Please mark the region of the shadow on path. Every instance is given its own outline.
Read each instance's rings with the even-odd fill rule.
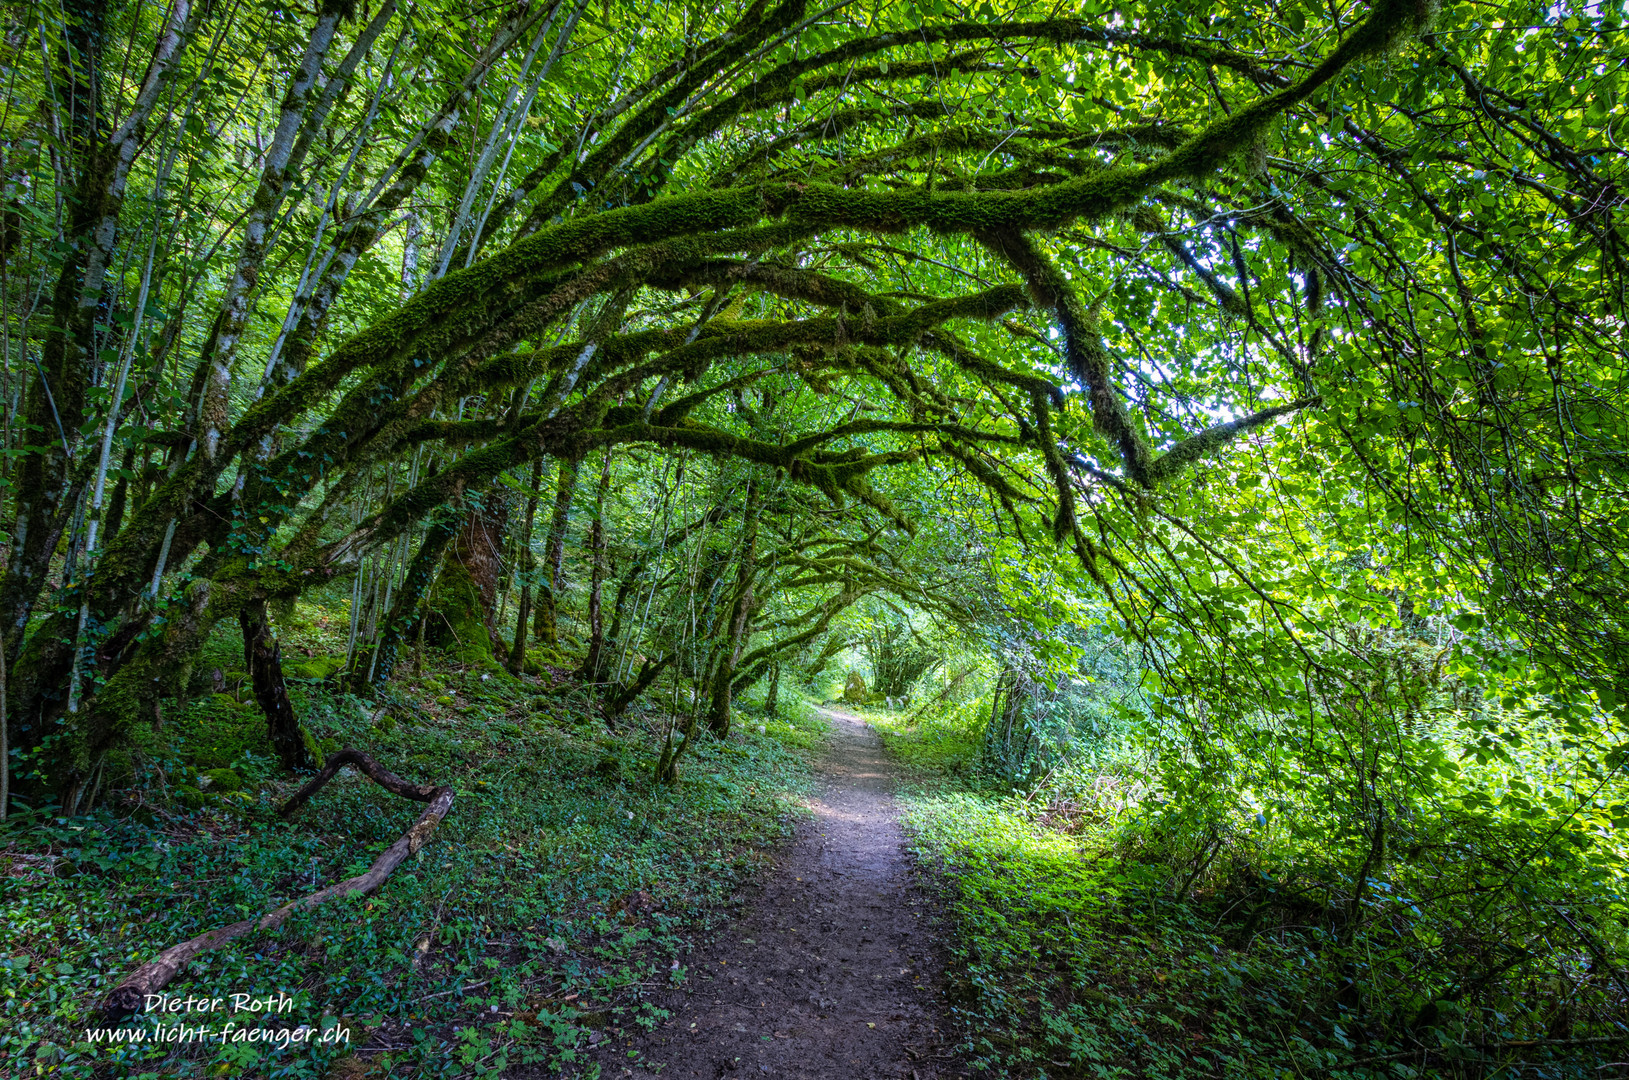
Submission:
[[[964,1075],[949,1054],[938,994],[938,952],[930,932],[930,897],[914,886],[892,791],[894,776],[877,735],[852,715],[825,709],[835,728],[828,753],[818,765],[819,790],[807,805],[813,812],[738,918],[725,926],[712,946],[691,954],[687,985],[657,1002],[673,1014],[659,1029],[633,1042],[639,1064],[625,1065],[604,1056],[605,1076],[676,1080],[772,1077],[798,1080],[946,1080]]]

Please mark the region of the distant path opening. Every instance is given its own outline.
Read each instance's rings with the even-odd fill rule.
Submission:
[[[632,1046],[641,1052],[636,1066],[601,1057],[608,1077],[716,1080],[767,1076],[792,1080],[948,1080],[962,1075],[949,1054],[938,994],[939,969],[930,929],[929,897],[914,886],[892,790],[894,777],[878,736],[854,715],[823,709],[836,726],[828,753],[819,763],[819,792],[807,803],[813,812],[738,918],[725,926],[715,944],[690,956],[688,985],[661,1002],[673,1017]]]

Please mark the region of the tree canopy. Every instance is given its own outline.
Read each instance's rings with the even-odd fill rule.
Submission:
[[[1623,664],[1620,362],[1623,253],[1616,225],[1612,24],[1538,8],[1382,4],[1346,12],[892,7],[685,9],[626,24],[610,6],[533,5],[441,19],[426,8],[231,9],[177,3],[169,8],[84,6],[13,23],[6,167],[11,538],[3,597],[15,744],[28,755],[59,734],[53,769],[77,776],[173,688],[166,681],[214,624],[394,557],[404,582],[376,619],[368,679],[387,678],[452,530],[436,511],[546,458],[574,463],[622,447],[700,455],[786,502],[754,511],[817,522],[842,508],[862,534],[910,533],[949,496],[1034,544],[1068,547],[1133,629],[1174,622],[1221,651],[1194,677],[1214,682],[1244,662],[1270,705],[1287,693],[1260,670],[1258,647],[1310,658],[1351,589],[1330,575],[1340,560],[1367,560],[1362,593],[1396,595],[1399,617],[1442,600],[1510,628],[1556,676],[1615,708]]]

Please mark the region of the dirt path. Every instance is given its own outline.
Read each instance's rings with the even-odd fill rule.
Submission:
[[[829,752],[820,764],[820,788],[809,804],[815,817],[804,824],[774,870],[712,946],[691,954],[687,987],[659,1003],[673,1014],[664,1025],[635,1043],[639,1065],[623,1066],[606,1060],[605,1076],[673,1080],[772,1077],[794,1080],[947,1080],[963,1075],[949,1058],[938,996],[939,968],[930,932],[930,898],[913,885],[892,791],[893,775],[877,735],[848,713],[827,711],[836,728]]]

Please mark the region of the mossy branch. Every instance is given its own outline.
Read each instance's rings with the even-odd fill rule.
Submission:
[[[1065,394],[1063,389],[1042,378],[1011,371],[985,358],[950,332],[937,330],[923,337],[922,344],[943,354],[968,373],[988,382],[1002,383],[1022,390],[1027,394],[1042,394],[1058,409],[1064,408]]]
[[[1072,374],[1086,389],[1095,430],[1117,445],[1127,474],[1139,485],[1150,486],[1151,450],[1134,424],[1115,387],[1109,356],[1099,333],[1096,313],[1087,309],[1070,282],[1031,238],[1015,229],[981,231],[976,237],[1018,270],[1028,281],[1038,303],[1054,311],[1064,335],[1065,355]]]
[[[1177,444],[1154,461],[1148,476],[1153,486],[1172,480],[1193,463],[1215,454],[1239,435],[1265,425],[1275,419],[1321,403],[1321,398],[1312,397],[1259,411],[1246,417],[1214,426]]]

